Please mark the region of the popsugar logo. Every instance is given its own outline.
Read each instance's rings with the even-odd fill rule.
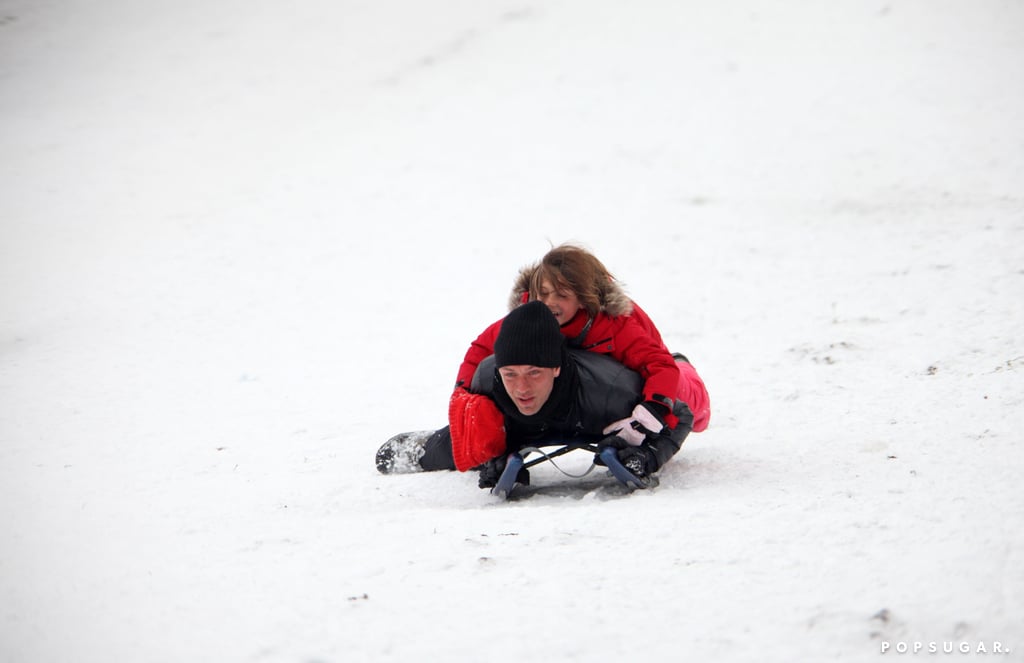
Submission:
[[[1001,655],[1010,653],[1010,649],[1002,643],[998,641],[987,642],[983,641],[964,641],[922,642],[918,641],[910,642],[900,641],[896,642],[882,641],[881,646],[881,653],[910,654],[990,654]]]

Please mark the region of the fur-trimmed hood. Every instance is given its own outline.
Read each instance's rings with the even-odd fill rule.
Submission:
[[[619,282],[614,280],[610,280],[603,294],[601,311],[610,316],[619,316],[632,314],[633,309],[633,303]],[[516,308],[527,300],[532,278],[539,267],[539,262],[521,268],[515,279],[513,288],[509,296],[508,305],[509,310]]]

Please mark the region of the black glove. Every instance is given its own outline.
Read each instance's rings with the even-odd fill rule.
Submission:
[[[480,489],[492,488],[496,485],[501,475],[505,468],[507,462],[505,453],[479,466],[479,472],[478,485]]]
[[[479,471],[478,486],[482,489],[487,489],[495,487],[506,467],[507,463],[507,455],[503,454],[479,466]],[[521,468],[518,473],[516,479],[516,483],[526,486],[530,484],[530,480],[529,471],[525,468]]]
[[[658,462],[653,452],[649,449],[646,443],[638,447],[630,446],[617,452],[617,456],[622,465],[634,475],[638,478],[643,478],[655,473],[658,468]]]
[[[617,450],[616,455],[620,462],[632,473],[638,478],[649,476],[658,470],[659,464],[656,456],[646,441],[637,447],[618,435],[611,435],[601,440],[598,444],[599,450],[609,446]],[[595,464],[604,465],[599,452],[595,458]]]

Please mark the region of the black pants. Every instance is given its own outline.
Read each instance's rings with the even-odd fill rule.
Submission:
[[[426,442],[424,455],[420,458],[420,464],[424,471],[456,470],[453,456],[450,430],[447,426],[436,431]]]

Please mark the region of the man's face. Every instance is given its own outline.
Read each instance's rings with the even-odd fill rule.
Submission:
[[[521,414],[529,416],[537,413],[549,398],[553,388],[555,378],[560,374],[560,367],[538,367],[530,365],[510,365],[497,369],[507,392],[512,399]]]

